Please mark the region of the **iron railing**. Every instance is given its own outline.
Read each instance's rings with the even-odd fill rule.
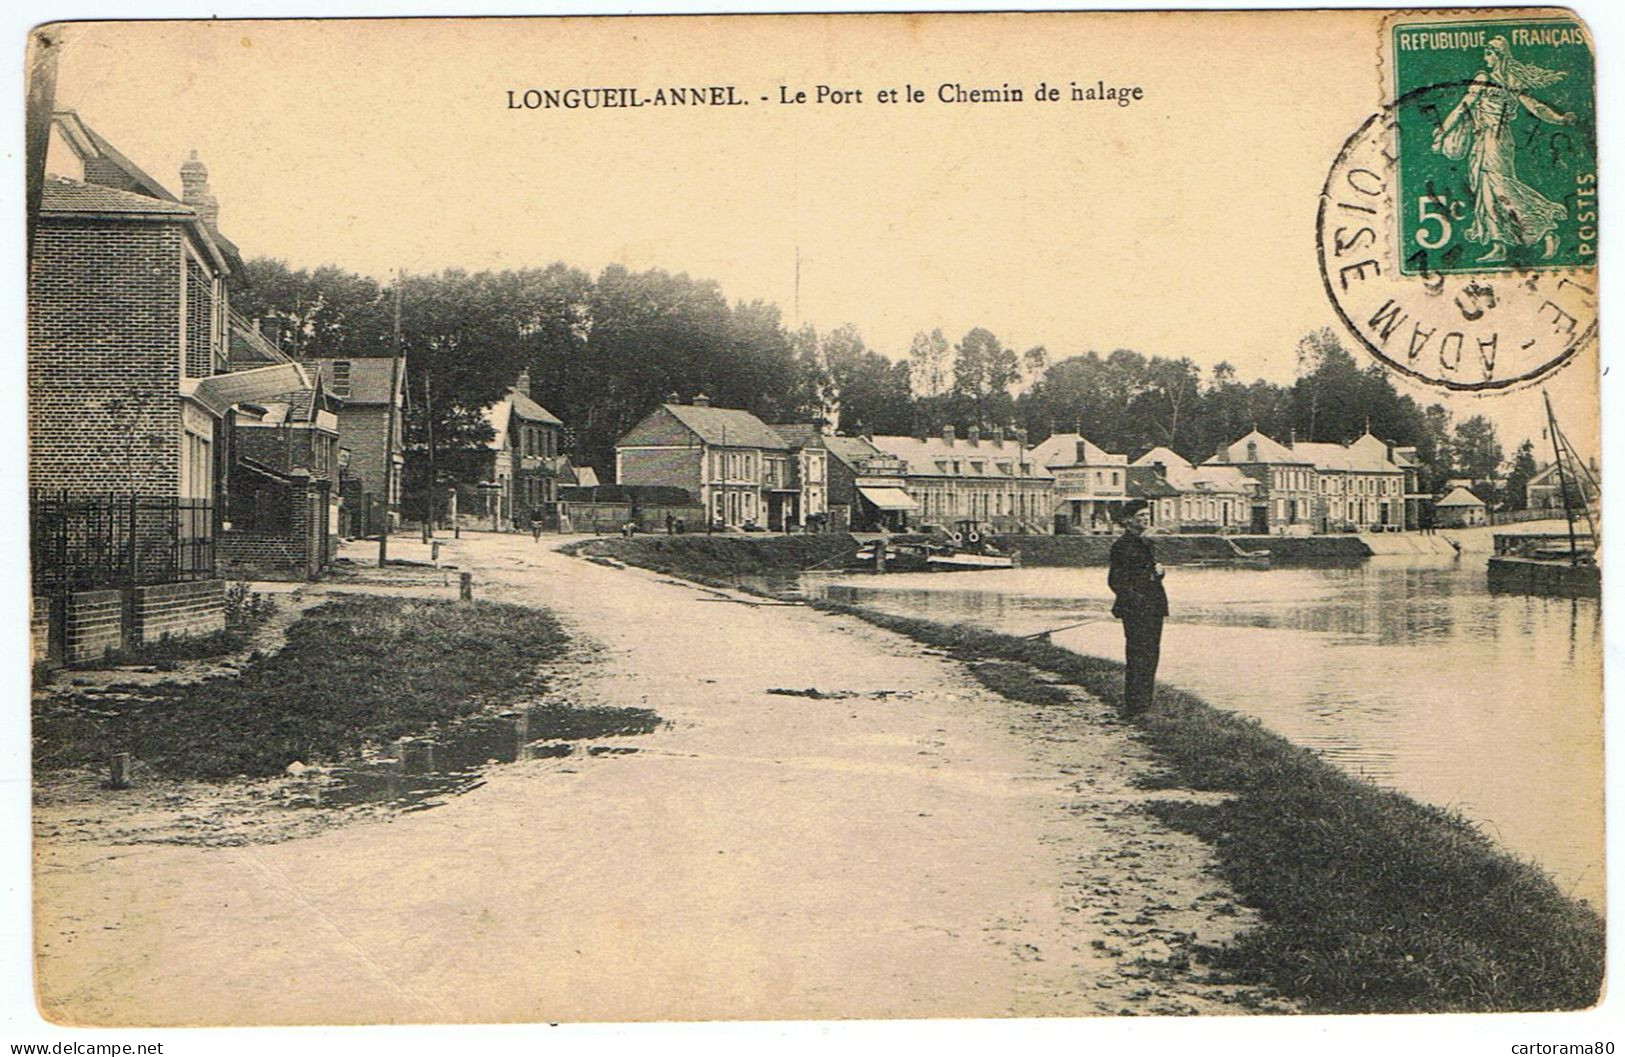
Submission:
[[[31,575],[34,587],[39,592],[158,584],[211,578],[216,574],[214,505],[207,500],[133,495],[71,495],[65,492],[34,492],[30,496]]]

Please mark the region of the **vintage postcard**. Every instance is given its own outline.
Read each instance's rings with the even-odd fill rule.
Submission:
[[[56,22],[30,32],[27,108],[27,388],[34,992],[41,1017],[66,1028],[1344,1014],[1564,1011],[1547,1029],[1590,1025],[1605,991],[1598,41],[1566,8],[1497,9]]]

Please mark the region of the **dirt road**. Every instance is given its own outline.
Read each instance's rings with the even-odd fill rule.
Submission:
[[[474,572],[481,597],[550,607],[583,645],[561,682],[574,703],[652,707],[669,725],[624,743],[637,753],[529,761],[493,768],[485,784],[438,807],[274,844],[205,848],[42,840],[36,851],[39,992],[47,1015],[72,1022],[137,1024],[995,1016],[1245,1011],[1233,987],[1205,983],[1185,954],[1188,939],[1218,940],[1251,922],[1210,874],[1206,847],[1153,821],[1130,782],[1147,768],[1145,753],[1099,702],[1081,696],[1068,708],[1015,704],[981,687],[960,664],[861,623],[790,606],[753,605],[640,570],[613,569],[557,554],[526,536],[478,536],[452,546],[448,557]]]

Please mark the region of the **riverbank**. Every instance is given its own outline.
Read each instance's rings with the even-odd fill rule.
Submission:
[[[1154,708],[1136,720],[1166,770],[1153,787],[1186,788],[1229,795],[1203,804],[1164,802],[1150,806],[1157,817],[1214,845],[1225,877],[1246,904],[1260,910],[1264,922],[1225,949],[1208,952],[1215,965],[1327,1012],[1525,1011],[1585,1008],[1599,999],[1604,965],[1604,931],[1601,916],[1564,896],[1538,868],[1509,856],[1463,818],[1353,778],[1248,720],[1213,708],[1193,695],[1162,685]],[[1032,640],[876,613],[856,606],[818,602],[818,609],[855,616],[977,664],[1020,662],[1111,701],[1122,697],[1122,665]]]
[[[1246,904],[1262,912],[1263,923],[1211,957],[1241,979],[1266,983],[1315,1009],[1338,1012],[1561,1009],[1586,1007],[1598,1000],[1603,966],[1603,922],[1593,910],[1564,896],[1539,869],[1506,853],[1461,818],[1352,777],[1252,722],[1213,708],[1193,695],[1163,686],[1155,709],[1137,723],[1171,784],[1221,794],[1216,803],[1153,805],[1156,816],[1213,844],[1224,876]],[[819,604],[952,652],[986,685],[1017,700],[1034,702],[1055,692],[1053,677],[1110,701],[1121,694],[1121,665],[1036,641],[875,613],[861,607]],[[683,574],[680,552],[667,551],[665,572]],[[637,564],[639,547],[622,548],[617,557]]]
[[[564,553],[613,558],[629,564],[712,583],[732,583],[743,577],[772,577],[846,566],[860,544],[849,534],[767,536],[646,535],[630,538],[596,538],[565,544]],[[1270,563],[1354,563],[1372,556],[1372,548],[1359,536],[1261,537],[1159,535],[1154,538],[1159,559],[1169,565],[1237,560],[1246,552],[1267,551]],[[1024,535],[993,537],[993,542],[1004,552],[1020,551],[1022,565],[1030,567],[1105,567],[1114,536],[1066,536]],[[897,535],[896,541],[925,540],[930,537]]]
[[[614,559],[630,564],[707,583],[731,583],[741,577],[766,577],[788,575],[816,569],[841,568],[860,546],[856,538],[847,533],[815,534],[743,536],[714,536],[698,534],[595,538],[568,543],[558,549],[565,554]]]

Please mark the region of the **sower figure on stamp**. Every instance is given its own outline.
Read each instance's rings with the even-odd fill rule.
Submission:
[[[1145,502],[1134,502],[1124,508],[1123,533],[1111,547],[1108,583],[1115,596],[1112,614],[1122,621],[1125,635],[1125,686],[1122,713],[1126,718],[1141,713],[1151,706],[1160,651],[1160,641],[1164,619],[1169,610],[1163,583],[1164,570],[1156,560],[1152,546],[1144,536],[1151,519]]]

